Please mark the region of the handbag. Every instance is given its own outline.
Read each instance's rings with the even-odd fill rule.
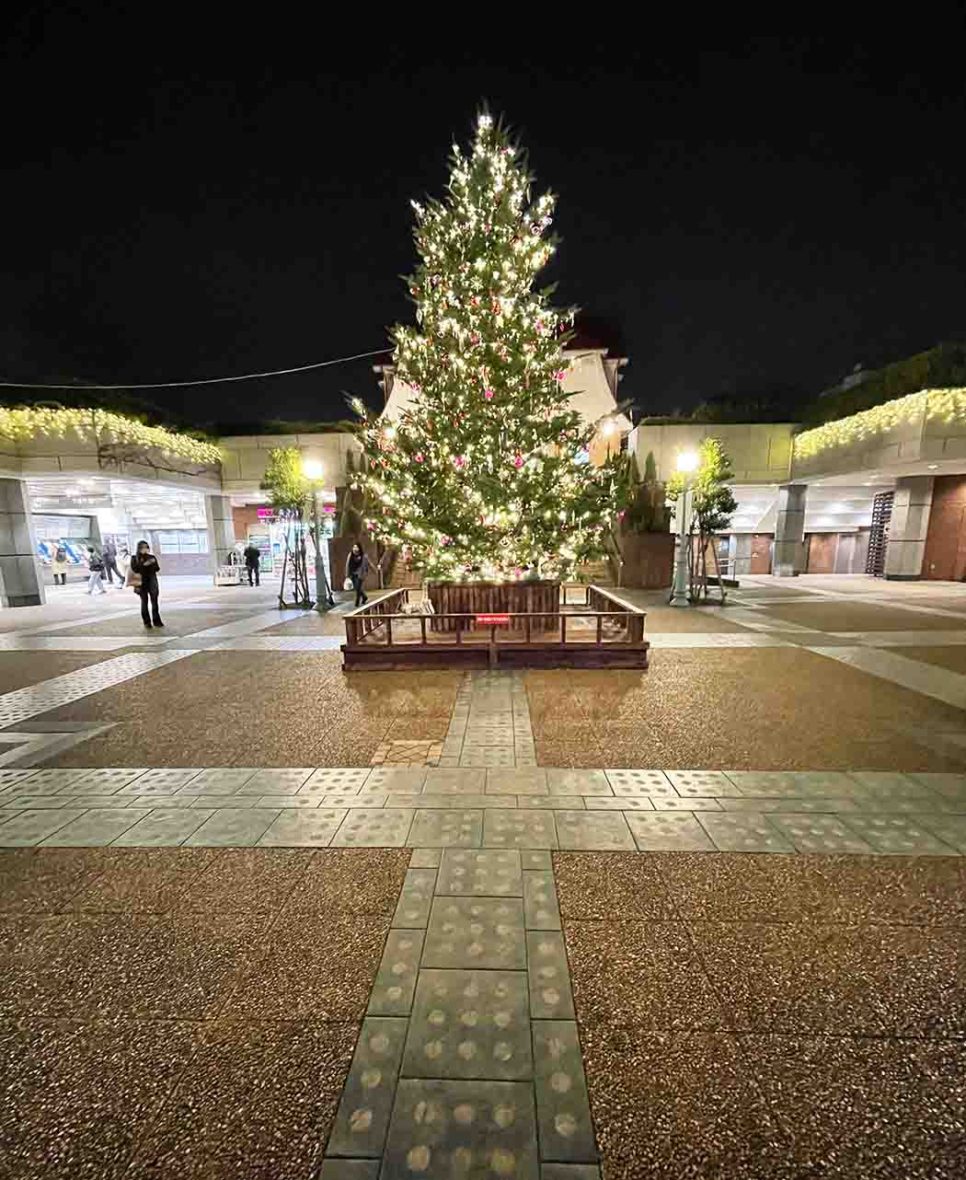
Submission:
[[[142,576],[141,574],[129,569],[126,576],[126,584],[130,587],[137,591],[142,587]]]
[[[351,578],[347,577],[344,582],[343,587],[344,591],[352,591],[354,588],[354,584]]]

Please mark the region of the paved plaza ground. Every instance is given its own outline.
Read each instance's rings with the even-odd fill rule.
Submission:
[[[647,671],[341,672],[341,616],[276,611],[273,587],[210,589],[189,578],[164,585],[165,631],[144,632],[133,596],[119,592],[91,601],[70,588],[45,608],[0,612],[0,864],[2,904],[0,1177],[542,1177],[956,1177],[966,1168],[966,988],[962,969],[966,912],[966,586],[808,577],[746,579],[724,608],[670,610],[660,594],[632,594],[647,611],[652,665]]]

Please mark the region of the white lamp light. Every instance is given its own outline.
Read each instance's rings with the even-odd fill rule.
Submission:
[[[604,437],[609,437],[613,435],[617,428],[615,422],[610,418],[606,418],[601,427],[601,432]]]
[[[699,465],[699,457],[697,453],[693,451],[686,451],[678,454],[676,461],[676,467],[677,471],[683,474],[693,473]]]
[[[321,479],[323,474],[323,466],[320,460],[311,458],[304,458],[302,462],[302,470],[305,477],[310,480],[316,481]]]

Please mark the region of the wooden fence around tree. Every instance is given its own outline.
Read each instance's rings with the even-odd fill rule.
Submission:
[[[342,647],[345,669],[389,669],[491,666],[524,667],[647,668],[649,644],[645,637],[645,612],[609,590],[588,585],[583,603],[560,602],[560,588],[548,610],[451,611],[429,615],[408,613],[402,609],[409,601],[409,588],[401,588],[382,595],[345,616],[346,642]]]

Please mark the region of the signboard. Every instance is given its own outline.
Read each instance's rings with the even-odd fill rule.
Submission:
[[[276,510],[271,507],[259,507],[257,510],[257,515],[260,520],[271,520],[275,518],[276,514]]]
[[[475,617],[475,622],[480,625],[510,624],[510,615],[506,613],[490,613],[488,614],[477,614]]]

